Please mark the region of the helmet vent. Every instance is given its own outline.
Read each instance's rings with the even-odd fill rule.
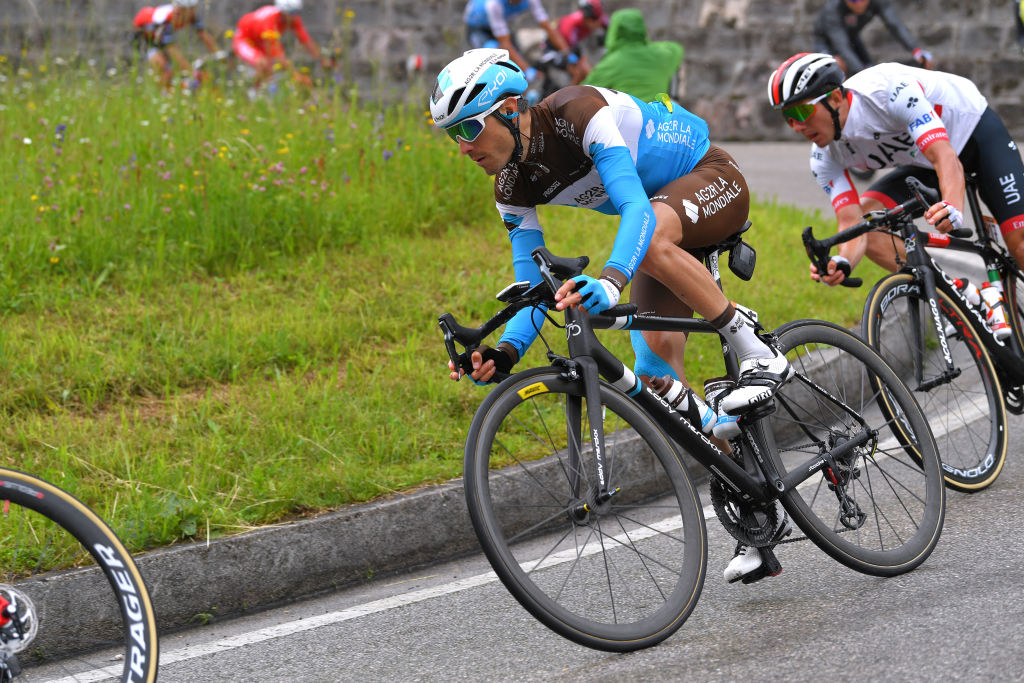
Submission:
[[[486,88],[485,84],[478,82],[473,87],[466,99],[467,102],[472,101],[481,92]]]
[[[449,99],[448,108],[448,114],[450,117],[458,105],[465,90],[465,87],[461,87],[453,91]]]

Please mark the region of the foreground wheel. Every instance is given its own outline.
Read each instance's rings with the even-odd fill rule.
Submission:
[[[823,323],[804,321],[785,326],[778,331],[779,345],[798,372],[776,395],[776,411],[756,425],[776,466],[783,475],[815,458],[836,451],[845,443],[868,435],[868,440],[836,457],[833,462],[781,497],[785,507],[802,531],[827,553],[850,568],[869,574],[889,577],[913,569],[926,559],[938,541],[944,517],[945,493],[939,459],[927,423],[917,403],[889,366],[866,344],[843,328]],[[895,418],[879,407],[881,390],[887,392]]]
[[[496,573],[519,602],[546,626],[577,643],[607,651],[629,651],[651,646],[675,633],[696,606],[706,571],[707,542],[705,525],[698,497],[672,443],[634,402],[607,385],[600,386],[606,445],[604,472],[612,495],[602,498],[590,435],[591,429],[580,383],[564,379],[558,370],[545,368],[514,375],[494,390],[476,412],[467,441],[464,476],[468,507],[479,540]]]
[[[0,540],[0,605],[8,609],[8,619],[0,627],[0,672],[11,674],[22,668],[18,681],[53,680],[71,681],[86,680],[156,681],[158,659],[157,632],[153,608],[146,588],[131,556],[111,530],[89,508],[68,493],[36,477],[0,467],[0,503],[3,512]]]
[[[1008,437],[1003,393],[992,359],[966,318],[969,314],[943,293],[939,292],[938,308],[944,331],[944,339],[937,338],[930,307],[921,296],[922,288],[910,274],[898,273],[881,280],[869,295],[865,305],[864,333],[867,340],[904,380],[925,412],[938,447],[947,484],[954,489],[967,492],[978,491],[992,484],[1002,470],[1006,457]],[[943,352],[943,342],[951,354],[955,370],[948,374]]]

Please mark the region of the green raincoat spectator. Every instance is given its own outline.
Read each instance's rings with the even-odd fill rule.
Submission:
[[[582,83],[589,85],[612,88],[627,93],[644,101],[652,101],[661,93],[671,93],[671,84],[682,62],[684,54],[683,46],[673,41],[650,42],[642,13],[636,9],[622,9],[612,13],[605,41],[606,53]]]

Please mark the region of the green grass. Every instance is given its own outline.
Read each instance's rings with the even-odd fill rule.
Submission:
[[[322,90],[315,104],[295,93],[252,104],[233,92],[201,91],[197,97],[166,96],[145,83],[97,79],[84,72],[15,75],[0,64],[3,115],[0,119],[0,216],[0,462],[43,476],[78,495],[106,518],[133,550],[232,533],[460,476],[464,434],[485,389],[447,380],[446,357],[436,325],[437,314],[451,310],[465,324],[478,323],[500,308],[491,296],[512,279],[508,242],[490,199],[488,179],[430,126],[421,106],[360,109],[341,91]],[[750,284],[725,276],[728,296],[757,310],[769,327],[797,317],[821,317],[851,325],[859,318],[864,291],[822,288],[809,281],[799,236],[803,225],[832,223],[782,205],[756,204],[748,240],[758,251],[758,271]],[[617,222],[594,212],[543,208],[550,248],[558,254],[588,254],[597,265],[607,256]],[[690,344],[688,376],[695,379],[722,372],[718,344],[711,338]],[[602,333],[612,349],[629,358],[628,334]],[[523,360],[523,367],[545,362],[539,340]],[[548,328],[545,335],[555,349],[564,348],[560,331]],[[860,274],[870,283],[880,273],[866,267]]]

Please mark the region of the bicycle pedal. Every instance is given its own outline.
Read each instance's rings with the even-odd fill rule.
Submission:
[[[771,548],[761,548],[757,550],[761,554],[762,564],[756,570],[742,577],[742,584],[750,584],[761,580],[765,578],[777,576],[782,573],[782,567]]]

